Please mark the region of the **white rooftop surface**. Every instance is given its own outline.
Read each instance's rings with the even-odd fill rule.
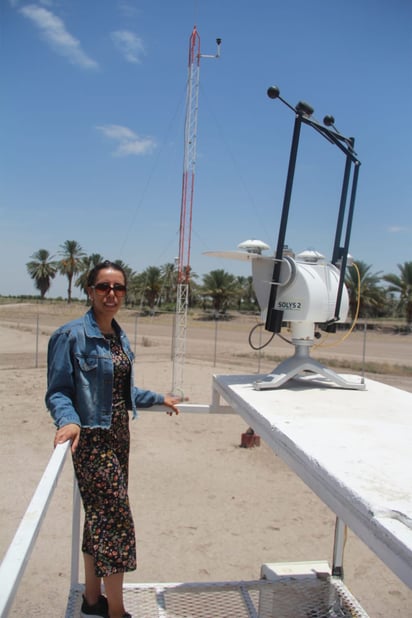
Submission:
[[[281,388],[270,390],[254,390],[253,383],[262,376],[251,375],[241,376],[214,376],[214,388],[311,488],[408,586],[412,586],[412,394],[371,380],[366,380],[366,391],[347,390],[336,387],[322,380],[317,382],[307,379],[290,381]]]

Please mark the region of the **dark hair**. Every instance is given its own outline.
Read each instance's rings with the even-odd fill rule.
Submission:
[[[101,270],[106,269],[111,269],[116,270],[122,273],[124,278],[125,283],[127,286],[127,278],[126,274],[124,270],[120,265],[115,263],[108,260],[98,263],[89,273],[87,280],[87,287],[90,287],[94,285],[98,274]]]

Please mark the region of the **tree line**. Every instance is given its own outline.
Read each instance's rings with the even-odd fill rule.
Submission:
[[[348,266],[345,281],[349,295],[350,313],[352,317],[371,318],[397,318],[405,319],[408,325],[412,324],[412,260],[398,265],[398,274],[372,273],[371,266],[359,260],[354,266]],[[57,274],[67,277],[67,302],[71,303],[73,285],[81,290],[87,296],[86,291],[88,275],[93,268],[105,258],[99,254],[87,255],[76,240],[66,240],[59,248],[57,260],[47,249],[40,249],[34,253],[26,266],[28,272],[40,294],[40,298],[44,299]],[[192,272],[189,287],[189,307],[194,308],[211,309],[214,314],[224,313],[229,310],[258,311],[258,304],[253,288],[252,277],[236,276],[222,269],[217,269],[203,275],[200,283],[198,275]],[[128,283],[126,305],[152,311],[156,309],[173,310],[176,302],[177,280],[177,269],[175,264],[167,263],[159,267],[150,266],[140,273],[135,272],[131,267],[119,260],[113,260],[126,271]]]

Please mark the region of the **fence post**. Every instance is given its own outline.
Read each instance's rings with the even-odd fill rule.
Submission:
[[[39,313],[37,313],[36,324],[36,336],[35,355],[35,368],[38,368],[39,345]]]
[[[215,315],[215,326],[214,345],[214,356],[213,367],[217,366],[216,365],[217,349],[217,342],[218,336],[217,338],[218,330],[218,316]]]

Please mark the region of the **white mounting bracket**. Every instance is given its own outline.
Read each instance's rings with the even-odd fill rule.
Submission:
[[[358,382],[353,382],[344,378],[343,376],[326,367],[314,359],[310,357],[309,352],[313,344],[313,340],[297,340],[293,339],[292,341],[295,347],[295,352],[293,356],[283,361],[269,374],[263,378],[256,381],[253,385],[256,390],[273,389],[277,388],[292,378],[304,378],[307,382],[308,376],[302,374],[309,372],[313,374],[309,379],[318,381],[323,377],[328,381],[336,384],[342,388],[356,390],[365,390],[366,386],[364,381],[361,377]]]

